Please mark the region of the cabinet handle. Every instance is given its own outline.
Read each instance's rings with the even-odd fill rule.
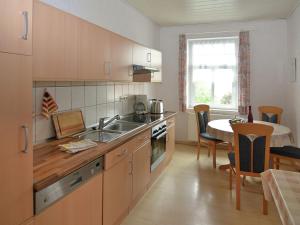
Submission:
[[[104,69],[105,75],[110,75],[111,73],[111,63],[109,62],[105,62],[104,65]]]
[[[25,142],[25,146],[23,150],[22,151],[22,152],[27,153],[28,153],[29,141],[29,129],[27,125],[22,125],[23,131],[24,129]]]
[[[126,150],[128,149],[124,149],[122,152],[117,154],[117,156],[121,157],[122,156],[126,154],[127,154],[128,151]]]
[[[22,11],[23,21],[24,22],[23,29],[23,33],[21,37],[23,40],[27,40],[28,38],[28,12],[26,11]]]

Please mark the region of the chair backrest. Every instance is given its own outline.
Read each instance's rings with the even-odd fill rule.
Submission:
[[[274,128],[270,126],[262,124],[248,123],[243,123],[239,124],[233,124],[232,126],[234,133],[234,139],[235,161],[236,174],[244,174],[250,176],[259,176],[259,173],[269,169],[270,149],[270,138]]]
[[[258,107],[260,118],[262,121],[274,123],[280,124],[281,120],[281,116],[283,112],[283,109],[279,107],[273,106],[262,106]]]
[[[197,126],[198,138],[200,135],[200,133],[205,133],[206,131],[207,125],[209,121],[209,105],[200,104],[202,105],[198,105],[194,106],[194,111],[196,116]]]

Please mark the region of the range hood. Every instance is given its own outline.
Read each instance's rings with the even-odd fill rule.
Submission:
[[[134,76],[136,74],[150,74],[154,72],[159,72],[159,69],[158,68],[145,66],[137,65],[134,64],[133,67],[133,72]]]

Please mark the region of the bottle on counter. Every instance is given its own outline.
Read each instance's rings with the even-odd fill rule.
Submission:
[[[253,123],[253,118],[251,106],[249,106],[248,113],[248,123]]]

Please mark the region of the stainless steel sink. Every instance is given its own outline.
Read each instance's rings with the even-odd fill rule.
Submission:
[[[126,122],[118,121],[113,123],[112,123],[104,127],[104,131],[111,131],[124,132],[128,132],[133,130],[139,128],[145,124],[130,122]]]
[[[92,131],[85,133],[84,133],[78,136],[79,138],[88,139],[89,139],[96,142],[110,142],[121,136],[123,134],[122,132],[118,132],[114,131],[114,132],[109,131],[105,131],[95,130],[96,131]]]

